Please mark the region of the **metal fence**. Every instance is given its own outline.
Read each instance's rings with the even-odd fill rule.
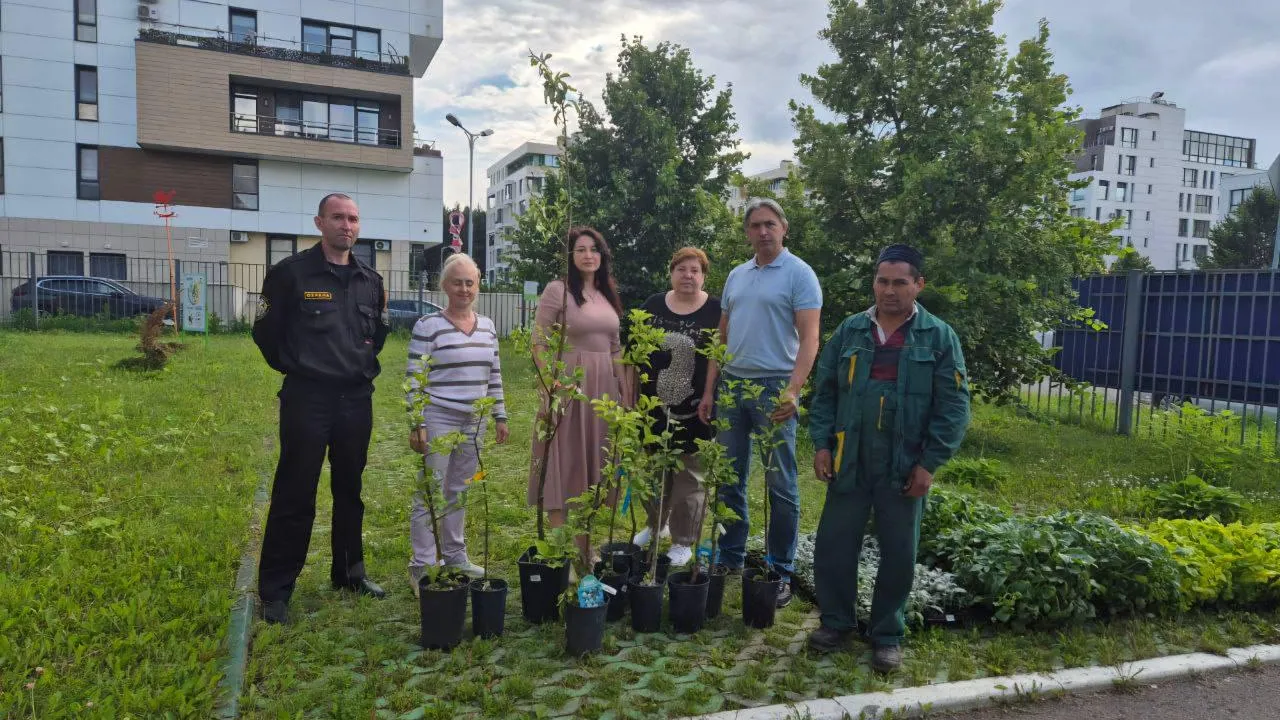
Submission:
[[[1277,413],[1280,408],[1280,271],[1166,272],[1095,276],[1076,281],[1081,307],[1092,309],[1104,328],[1094,329],[1081,322],[1060,328],[1044,337],[1046,345],[1058,349],[1053,362],[1066,376],[1086,386],[1072,390],[1064,384],[1047,381],[1024,388],[1024,399],[1036,411],[1050,411],[1084,422],[1100,423],[1122,434],[1151,434],[1167,431],[1169,420],[1179,418],[1188,404],[1214,415],[1229,411],[1231,420],[1218,424],[1242,443],[1276,448],[1280,443]]]
[[[123,254],[51,250],[32,252],[0,251],[0,322],[12,320],[15,312],[37,308],[41,311],[32,318],[35,323],[51,315],[63,314],[84,317],[123,317],[147,311],[171,297],[171,277],[180,280],[185,273],[203,273],[206,279],[206,313],[217,316],[222,323],[252,322],[268,265],[210,260],[173,260],[172,274],[169,260],[164,257],[127,256]],[[447,304],[447,297],[436,289],[438,276],[401,270],[381,271],[392,308],[392,323],[397,327],[411,327],[417,311]],[[491,318],[502,336],[531,323],[534,309],[519,293],[480,293],[475,302],[476,311]],[[32,277],[47,279],[37,284],[29,283]]]

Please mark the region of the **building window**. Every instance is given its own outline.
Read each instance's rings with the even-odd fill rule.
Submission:
[[[1219,135],[1194,131],[1183,131],[1183,158],[1190,162],[1208,163],[1221,166],[1254,168],[1255,150],[1255,141],[1251,139]]]
[[[1153,193],[1153,186],[1152,184],[1148,184],[1147,194],[1149,195]]]
[[[321,95],[307,95],[303,97],[302,106],[303,130],[305,137],[323,139],[328,139],[329,117],[329,105],[326,97]]]
[[[355,106],[351,100],[342,100],[334,98],[330,100],[329,109],[329,139],[341,142],[355,142]]]
[[[1121,128],[1121,147],[1130,148],[1136,148],[1138,140],[1138,132],[1137,128]]]
[[[77,198],[84,200],[100,200],[99,168],[98,163],[99,159],[97,146],[77,145]]]
[[[1185,244],[1182,244],[1181,254],[1181,260],[1186,261],[1188,260],[1188,251],[1190,247],[1189,243]]]
[[[1178,237],[1188,237],[1188,229],[1189,223],[1188,219],[1184,218],[1180,218],[1178,222]]]
[[[1095,211],[1095,221],[1100,221],[1101,217],[1101,208],[1096,206]]]
[[[0,136],[0,194],[4,194],[5,190],[4,176],[4,153],[3,138]]]
[[[380,144],[380,117],[381,109],[379,103],[369,100],[356,100],[357,131],[357,142],[361,144],[374,145]]]
[[[233,116],[232,127],[235,132],[257,133],[259,129],[257,112],[258,108],[258,97],[256,88],[241,86],[234,86],[232,100],[233,108]]]
[[[1236,190],[1231,190],[1229,197],[1229,212],[1235,210],[1247,197],[1251,191],[1251,189],[1240,189]]]
[[[4,111],[3,110],[3,83],[2,79],[3,75],[2,68],[2,62],[3,58],[0,56],[0,112]]]
[[[1143,248],[1147,248],[1149,243],[1149,238],[1144,236],[1143,241]]]
[[[303,52],[317,53],[374,60],[380,60],[380,31],[369,29],[310,21],[303,21]]]
[[[1153,130],[1151,133],[1151,139],[1153,142],[1156,141],[1157,137],[1157,131]]]
[[[1194,220],[1192,236],[1196,238],[1208,238],[1209,234],[1210,224],[1208,220],[1198,220]]]
[[[269,235],[267,239],[268,265],[272,266],[296,253],[297,249],[297,240],[296,236],[286,235]]]
[[[46,256],[47,271],[51,275],[65,275],[84,276],[84,258],[83,253],[70,251],[47,251]]]
[[[1116,202],[1127,202],[1131,199],[1129,196],[1129,184],[1125,182],[1117,182],[1116,187]]]
[[[84,42],[97,42],[97,23],[96,0],[74,0],[75,12],[75,39]]]
[[[1133,221],[1133,211],[1128,209],[1125,213],[1125,223],[1124,227],[1131,230]]]
[[[277,91],[275,95],[276,103],[276,113],[275,132],[277,136],[299,137],[303,134],[302,125],[303,121],[302,112],[302,96],[297,92]]]
[[[504,221],[504,215],[503,208],[498,208],[497,211],[496,220],[497,224],[502,224]]]
[[[252,44],[256,43],[257,25],[257,15],[256,11],[231,7],[229,11],[229,24],[230,38],[233,43]]]
[[[1145,212],[1145,220],[1150,222],[1151,218],[1151,213],[1149,210]]]
[[[90,253],[90,276],[118,280],[127,280],[127,264],[125,255],[108,253]]]
[[[1072,207],[1069,211],[1069,216],[1076,218],[1083,218],[1085,213],[1085,209],[1081,207]]]
[[[1193,257],[1196,262],[1200,263],[1207,259],[1208,255],[1208,245],[1195,245],[1192,249]]]
[[[1185,198],[1185,193],[1179,193],[1179,201],[1178,208],[1180,212],[1184,210]]]
[[[75,70],[76,114],[77,120],[98,121],[98,76],[97,69],[93,67],[76,65]]]
[[[1108,200],[1110,197],[1110,182],[1106,180],[1099,180],[1098,185],[1101,191],[1102,195],[1101,200]]]
[[[1209,189],[1215,189],[1216,181],[1216,171],[1211,171],[1209,174]]]
[[[1120,155],[1118,158],[1118,174],[1131,176],[1135,174],[1137,156],[1127,155]]]
[[[545,155],[545,163],[547,167],[559,167],[559,157],[556,155]]]
[[[354,244],[351,251],[354,256],[361,261],[372,268],[376,267],[375,262],[375,255],[373,241],[361,239]]]
[[[1206,195],[1195,195],[1195,213],[1212,213],[1212,196]]]
[[[233,165],[232,181],[233,203],[233,209],[250,210],[259,210],[259,200],[258,167],[256,161],[236,161]]]
[[[1155,158],[1153,157],[1149,159],[1149,167],[1153,168],[1156,166],[1155,163]]]
[[[1183,187],[1197,187],[1198,174],[1198,170],[1191,168],[1184,168]]]

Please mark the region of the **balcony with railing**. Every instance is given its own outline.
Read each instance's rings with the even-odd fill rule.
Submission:
[[[399,130],[378,128],[375,115],[373,124],[353,124],[315,119],[300,120],[297,116],[275,117],[231,111],[231,129],[238,133],[261,134],[304,139],[399,148],[401,136]]]
[[[140,29],[138,41],[258,57],[267,59],[405,76],[410,75],[409,57],[397,53],[383,51],[378,41],[362,47],[354,37],[349,42],[343,42],[341,38],[314,39],[302,42],[255,33],[235,32],[219,29],[152,22],[152,27]]]

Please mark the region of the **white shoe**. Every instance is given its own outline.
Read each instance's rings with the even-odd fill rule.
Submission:
[[[692,558],[693,552],[690,546],[682,545],[672,545],[666,554],[670,561],[672,567],[682,567],[688,563]]]
[[[458,571],[471,578],[476,579],[482,578],[485,573],[485,569],[481,566],[476,565],[468,560],[462,564],[452,565],[446,565],[447,569]]]
[[[645,527],[633,537],[633,544],[643,547],[648,544],[651,538],[651,528]],[[669,527],[665,526],[659,531],[659,539],[668,539],[671,537]]]

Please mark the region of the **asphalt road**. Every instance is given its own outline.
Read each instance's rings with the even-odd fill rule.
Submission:
[[[945,715],[948,720],[1009,720],[1026,718],[1042,720],[1280,720],[1280,665],[1268,665],[1256,670],[1242,670],[1224,674],[1216,674],[1154,686],[1137,681],[1132,690],[1089,695],[1071,696],[1024,705]]]

